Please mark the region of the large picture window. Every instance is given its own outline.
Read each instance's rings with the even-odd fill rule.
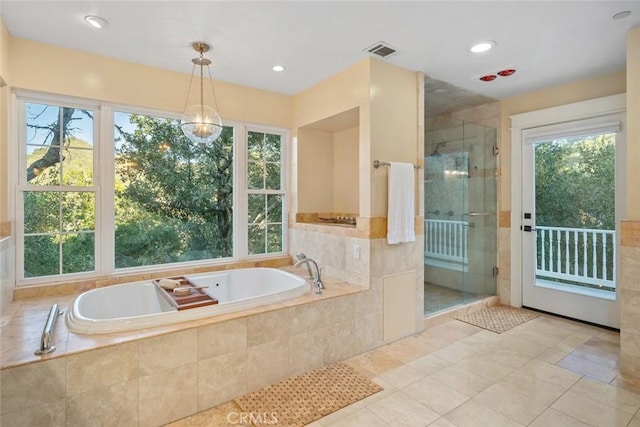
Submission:
[[[233,253],[233,153],[234,131],[233,127],[225,127],[219,139],[212,145],[193,145],[182,133],[177,120],[136,114],[118,112],[114,113],[115,156],[115,268],[230,257]]]
[[[220,138],[211,145],[194,145],[183,135],[176,117],[168,114],[94,104],[75,104],[75,100],[54,102],[30,96],[18,99],[21,132],[20,169],[18,183],[17,223],[19,284],[61,280],[69,275],[89,277],[113,274],[122,269],[140,269],[266,256],[285,252],[286,230],[284,153],[286,141],[286,131],[268,128],[248,127],[241,123],[226,123]]]

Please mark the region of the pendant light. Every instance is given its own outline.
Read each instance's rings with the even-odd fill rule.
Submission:
[[[202,55],[210,49],[209,45],[203,42],[194,42],[192,45],[195,51],[199,53],[199,57],[192,59],[193,67],[183,116],[180,125],[182,130],[186,137],[194,143],[203,144],[209,144],[216,140],[220,135],[222,131],[222,121],[217,109],[217,103],[209,66],[212,62]],[[196,68],[196,66],[200,66],[200,80],[199,103],[189,106],[189,98]],[[206,66],[213,96],[214,106],[206,105],[204,99],[204,67]]]

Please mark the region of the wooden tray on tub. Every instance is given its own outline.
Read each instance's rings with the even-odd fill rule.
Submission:
[[[178,310],[183,310],[200,307],[211,305],[218,304],[218,300],[214,297],[208,294],[202,289],[194,289],[189,295],[183,296],[177,296],[170,290],[162,288],[159,284],[159,280],[152,280],[156,287],[167,301]],[[183,277],[171,277],[170,279],[179,281],[181,287],[195,287],[195,285],[187,279]]]

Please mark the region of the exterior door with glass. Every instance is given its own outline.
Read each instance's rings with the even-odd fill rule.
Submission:
[[[619,147],[625,141],[621,129],[622,115],[584,120],[533,130],[523,137],[522,156],[522,209],[521,214],[522,252],[523,306],[529,307],[609,327],[619,328],[619,299],[616,291],[617,249],[619,242],[616,209],[619,198],[616,183],[616,163],[620,161]]]

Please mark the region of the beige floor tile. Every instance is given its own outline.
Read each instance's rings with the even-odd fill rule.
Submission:
[[[361,427],[365,426],[370,427],[388,427],[387,423],[378,417],[366,408],[362,408],[353,413],[328,424],[321,420],[320,419],[320,424],[324,426],[339,427]]]
[[[429,423],[429,427],[456,427],[456,425],[452,423],[445,418],[443,417],[442,417],[430,424]]]
[[[231,401],[218,406],[209,410],[201,412],[186,418],[167,425],[166,427],[211,427],[234,426],[249,426],[252,425],[240,419],[240,415],[242,410],[235,402]]]
[[[515,391],[500,384],[494,384],[473,398],[488,407],[526,426],[547,409],[547,405],[535,401],[522,394],[515,392]]]
[[[497,381],[514,371],[514,368],[509,367],[494,361],[491,357],[485,356],[473,355],[458,362],[454,365],[468,370],[469,371],[479,375],[491,381]]]
[[[600,402],[581,395],[570,390],[558,399],[552,406],[554,409],[558,410],[583,422],[595,426],[605,426],[609,427],[626,426],[633,416],[633,414],[620,410],[612,408]]]
[[[380,374],[403,365],[401,361],[388,355],[378,349],[373,350],[346,360],[345,363],[351,366],[355,369],[371,377],[379,376]]]
[[[560,386],[564,388],[568,388],[572,386],[580,380],[581,375],[575,373],[549,363],[544,362],[537,359],[533,359],[526,364],[522,366],[519,370],[526,373],[530,373],[536,377],[546,381]]]
[[[348,406],[343,408],[339,410],[325,416],[316,421],[318,423],[321,425],[328,425],[348,416],[353,414],[358,411],[358,408],[353,405]]]
[[[584,377],[570,389],[571,391],[605,404],[613,408],[618,409],[634,414],[640,409],[640,395],[635,393],[623,390],[612,385],[601,383]]]
[[[552,408],[549,408],[544,412],[529,425],[529,427],[551,427],[555,426],[570,427],[590,427],[589,424],[586,424],[572,417]]]
[[[403,365],[380,374],[379,378],[392,385],[397,388],[405,387],[423,378],[427,375],[422,371],[407,365]]]
[[[570,354],[556,364],[558,366],[576,373],[582,375],[586,376],[599,381],[607,383],[611,382],[619,373],[617,369],[608,367],[580,357],[578,357],[572,354]]]
[[[452,362],[446,360],[434,354],[430,354],[414,360],[408,363],[408,365],[423,372],[424,374],[429,375],[434,373],[452,364]]]
[[[545,405],[550,405],[564,393],[568,390],[566,388],[553,384],[521,371],[516,371],[499,381],[499,384],[503,385],[516,392],[523,394],[529,398]]]
[[[502,347],[498,348],[494,347],[489,350],[478,354],[479,357],[487,357],[496,362],[502,365],[513,368],[518,368],[532,359],[533,357],[517,351]]]
[[[404,392],[425,406],[442,415],[447,413],[461,404],[467,401],[470,397],[457,391],[450,387],[430,377],[428,377],[403,389]]]
[[[457,426],[474,427],[515,427],[523,425],[508,418],[494,410],[472,399],[457,407],[444,417]]]
[[[431,344],[427,341],[411,336],[381,347],[380,346],[379,350],[392,357],[405,363],[426,355],[436,350],[438,346]]]
[[[440,415],[418,402],[403,392],[397,392],[375,402],[366,408],[390,425],[413,427],[426,425],[438,419]]]
[[[536,357],[536,359],[541,360],[548,363],[554,364],[558,362],[568,355],[571,352],[565,351],[559,351],[556,346],[548,349]]]
[[[636,416],[630,422],[627,427],[640,427],[640,417]]]
[[[614,380],[612,380],[610,384],[622,389],[636,393],[640,394],[640,378],[622,374],[618,374]]]
[[[461,393],[470,397],[474,396],[491,385],[493,382],[481,376],[468,371],[468,370],[453,365],[430,376],[432,378],[446,385]]]

